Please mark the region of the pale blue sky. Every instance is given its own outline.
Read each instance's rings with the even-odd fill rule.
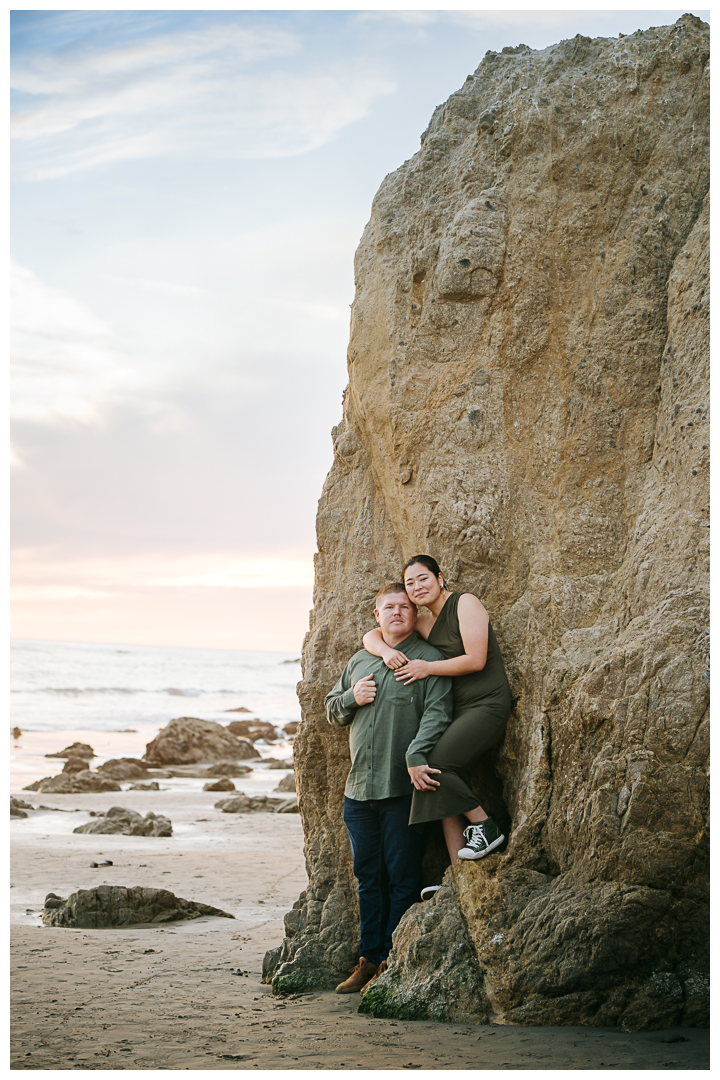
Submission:
[[[330,428],[340,419],[355,250],[381,179],[414,153],[434,108],[459,87],[488,51],[523,42],[536,50],[573,35],[610,36],[673,22],[685,11],[330,12],[294,11],[13,12],[13,252],[15,263],[15,449],[14,542],[18,550],[18,636],[294,648],[306,625],[317,500],[331,460]],[[262,622],[266,590],[273,589],[272,617]]]

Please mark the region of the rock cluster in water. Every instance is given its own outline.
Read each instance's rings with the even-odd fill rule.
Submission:
[[[708,26],[686,14],[674,24],[614,39],[574,38],[538,52],[521,45],[488,55],[456,94],[437,109],[414,157],[382,183],[358,251],[343,419],[333,433],[335,460],[319,502],[314,610],[303,650],[302,721],[295,751],[309,875],[309,888],[286,918],[286,941],[267,959],[266,976],[279,992],[338,982],[358,955],[357,894],[342,816],[343,787],[349,764],[347,734],[326,724],[322,701],[372,622],[373,595],[410,555],[427,550],[439,560],[453,588],[477,593],[489,609],[516,700],[503,745],[475,771],[476,789],[510,829],[507,851],[454,868],[434,902],[409,912],[397,930],[390,966],[362,1003],[377,1014],[514,1023],[618,1025],[625,1030],[708,1023],[708,805]],[[443,877],[442,843],[429,838],[426,876]]]

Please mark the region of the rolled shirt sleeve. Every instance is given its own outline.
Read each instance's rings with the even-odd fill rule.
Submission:
[[[335,686],[326,697],[324,702],[327,719],[331,724],[342,727],[350,725],[358,708],[351,683],[350,672],[350,664],[348,664]]]

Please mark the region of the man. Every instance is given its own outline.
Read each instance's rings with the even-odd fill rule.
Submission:
[[[405,686],[383,662],[363,649],[352,657],[335,687],[325,699],[326,715],[331,724],[350,727],[351,767],[345,789],[344,820],[349,834],[353,856],[353,869],[358,882],[361,929],[360,962],[336,989],[338,993],[358,992],[385,969],[393,932],[405,911],[420,898],[422,839],[408,824],[413,787],[410,775],[427,775],[427,754],[452,720],[452,691],[450,678],[431,676]],[[443,656],[414,631],[418,611],[401,583],[389,583],[382,587],[376,597],[375,616],[387,645],[401,649],[409,659],[442,660]]]

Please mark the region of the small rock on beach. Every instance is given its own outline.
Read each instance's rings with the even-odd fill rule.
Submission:
[[[222,761],[215,764],[204,770],[202,775],[209,778],[218,777],[238,777],[253,771],[252,766],[239,764],[236,762],[226,762]]]
[[[234,797],[220,800],[214,805],[224,813],[230,813],[275,812],[279,806],[284,804],[286,800],[263,796],[249,796],[243,793],[239,793]]]
[[[208,791],[227,792],[236,790],[235,786],[232,780],[227,777],[223,777],[213,782],[209,782],[204,785],[203,790]]]
[[[116,781],[123,781],[139,779],[144,779],[148,777],[148,765],[140,759],[126,757],[117,759],[110,759],[97,767],[98,772]]]
[[[241,720],[233,721],[228,725],[227,730],[239,737],[246,738],[253,742],[261,739],[267,742],[273,742],[277,740],[277,732],[274,726],[268,722],[257,719],[251,720]]]
[[[92,759],[95,755],[94,751],[89,744],[79,742],[75,742],[60,752],[46,754],[45,757],[52,758],[73,758]]]
[[[61,794],[72,793],[115,791],[120,791],[121,787],[117,782],[92,771],[88,770],[76,773],[61,773],[53,777],[47,777],[26,786],[22,789],[46,793]]]
[[[69,757],[66,761],[62,771],[65,773],[76,773],[89,770],[90,768],[90,763],[89,761],[79,757]]]

